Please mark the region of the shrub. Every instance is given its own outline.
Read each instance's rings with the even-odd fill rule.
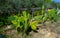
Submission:
[[[15,15],[8,17],[8,20],[10,20],[16,30],[18,31],[29,32],[27,31],[31,29],[30,28],[33,30],[37,30],[36,24],[37,26],[38,22],[39,21],[33,20],[35,21],[31,21],[32,19],[30,15],[30,14],[25,11],[24,12],[23,10],[22,15],[19,16]]]

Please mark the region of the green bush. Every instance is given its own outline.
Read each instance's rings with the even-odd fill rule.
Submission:
[[[30,27],[32,30],[36,30],[38,28],[36,26],[39,22],[42,23],[48,20],[53,21],[57,20],[58,17],[57,12],[55,9],[52,9],[48,10],[48,12],[40,15],[33,16],[33,19],[32,16],[33,15],[29,15],[31,14],[26,11],[22,11],[22,14],[18,15],[12,15],[8,17],[8,19],[12,24],[15,28],[16,29],[20,31],[24,31],[25,33]],[[38,10],[37,13],[40,13]],[[44,11],[43,9],[42,11]],[[34,14],[36,14],[35,12]]]
[[[30,14],[25,11],[24,12],[23,10],[22,15],[19,16],[15,15],[8,17],[8,20],[10,20],[12,24],[17,31],[21,31],[26,32],[29,30],[30,27],[32,30],[37,30],[36,24],[37,26],[38,22],[39,21],[34,20],[36,21],[31,21],[32,19],[30,15]]]
[[[57,14],[57,10],[55,9],[50,9],[49,11],[48,9],[47,17],[48,15],[48,19],[52,21],[56,21],[59,17]]]

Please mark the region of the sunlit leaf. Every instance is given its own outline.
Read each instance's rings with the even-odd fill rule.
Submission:
[[[32,30],[36,30],[37,29],[36,25],[38,24],[37,21],[34,21],[30,23],[31,28]]]

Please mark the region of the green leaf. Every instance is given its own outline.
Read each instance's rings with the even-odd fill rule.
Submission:
[[[32,30],[36,30],[37,29],[36,25],[39,23],[36,21],[34,21],[30,23],[31,28]]]
[[[51,3],[51,0],[43,0],[47,3]]]
[[[57,14],[55,9],[49,9],[48,12],[48,19],[50,20],[54,20],[56,18]]]
[[[14,16],[10,16],[9,18],[8,16],[8,20],[13,21],[11,20],[15,20],[15,17]]]
[[[44,22],[48,19],[46,17],[43,17],[43,22]]]
[[[36,16],[32,19],[39,20],[43,17],[39,15],[40,16]]]
[[[28,16],[27,15],[27,12],[25,11],[22,12],[24,17]]]

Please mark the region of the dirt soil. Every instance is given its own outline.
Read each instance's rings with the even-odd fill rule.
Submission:
[[[22,33],[19,34],[19,32],[18,34],[16,30],[11,30],[5,31],[4,35],[5,34],[8,35],[9,38],[60,38],[60,19],[56,22],[52,23],[49,21],[48,21],[44,23],[46,25],[41,24],[37,24],[40,25],[39,29],[38,31],[37,29],[38,33],[32,32],[34,31],[30,32],[30,34],[29,35],[25,37],[25,35],[22,35]]]

